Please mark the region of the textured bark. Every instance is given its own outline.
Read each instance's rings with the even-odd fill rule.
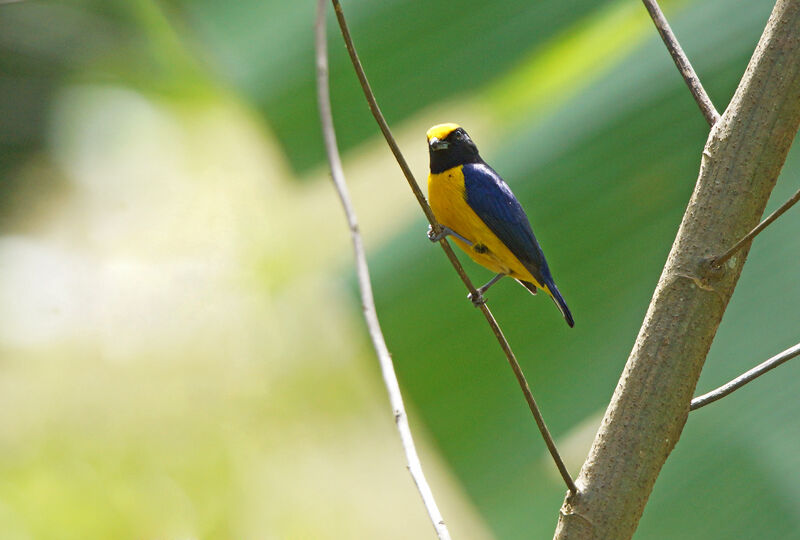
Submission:
[[[722,118],[713,126],[704,150],[697,183],[634,346],[577,482],[579,494],[567,497],[562,506],[554,539],[606,540],[627,539],[633,535],[660,470],[680,437],[699,375],[713,339],[743,267],[748,248],[743,249],[715,272],[708,259],[723,252],[759,222],[800,123],[800,0],[778,0],[737,91]]]

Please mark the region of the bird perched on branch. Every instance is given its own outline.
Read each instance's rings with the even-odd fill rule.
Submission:
[[[480,156],[476,146],[464,129],[453,123],[434,125],[427,133],[430,162],[430,173],[428,179],[428,192],[431,208],[442,229],[437,233],[430,229],[428,235],[434,243],[449,235],[476,262],[498,274],[477,290],[478,296],[469,298],[477,305],[483,302],[483,294],[502,277],[511,276],[535,295],[539,288],[551,297],[570,327],[574,326],[574,320],[566,303],[555,284],[544,255],[534,235],[526,214],[506,183]]]

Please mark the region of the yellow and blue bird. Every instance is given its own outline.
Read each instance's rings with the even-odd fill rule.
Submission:
[[[498,274],[478,290],[478,297],[471,299],[477,304],[482,302],[485,291],[504,276],[511,276],[535,295],[540,288],[551,297],[570,327],[574,327],[574,320],[564,299],[556,286],[542,250],[535,237],[526,213],[506,183],[481,157],[475,144],[463,128],[452,122],[434,126],[428,130],[427,137],[430,160],[430,173],[428,179],[428,191],[430,206],[442,229],[438,236],[429,231],[429,238],[436,242],[449,235],[476,262]]]

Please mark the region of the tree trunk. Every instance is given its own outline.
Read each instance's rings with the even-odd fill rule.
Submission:
[[[708,262],[711,257],[722,253],[759,222],[800,123],[800,0],[778,0],[754,54],[727,110],[712,128],[702,156],[698,180],[638,336],[587,459],[576,482],[580,491],[576,496],[568,496],[562,506],[554,539],[608,540],[627,539],[633,535],[658,474],[681,434],[695,387],[714,336],[744,265],[748,245],[715,272]]]

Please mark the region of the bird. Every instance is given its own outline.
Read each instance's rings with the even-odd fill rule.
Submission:
[[[430,226],[427,237],[434,243],[448,236],[477,263],[497,274],[490,281],[476,290],[477,295],[469,295],[476,307],[484,302],[484,293],[504,276],[511,276],[534,295],[539,288],[551,297],[570,327],[574,327],[574,319],[553,278],[543,252],[534,234],[527,215],[507,184],[481,157],[475,144],[465,130],[454,122],[434,125],[426,132],[430,162],[430,173],[428,177],[428,194],[430,207],[441,229],[436,233]]]

